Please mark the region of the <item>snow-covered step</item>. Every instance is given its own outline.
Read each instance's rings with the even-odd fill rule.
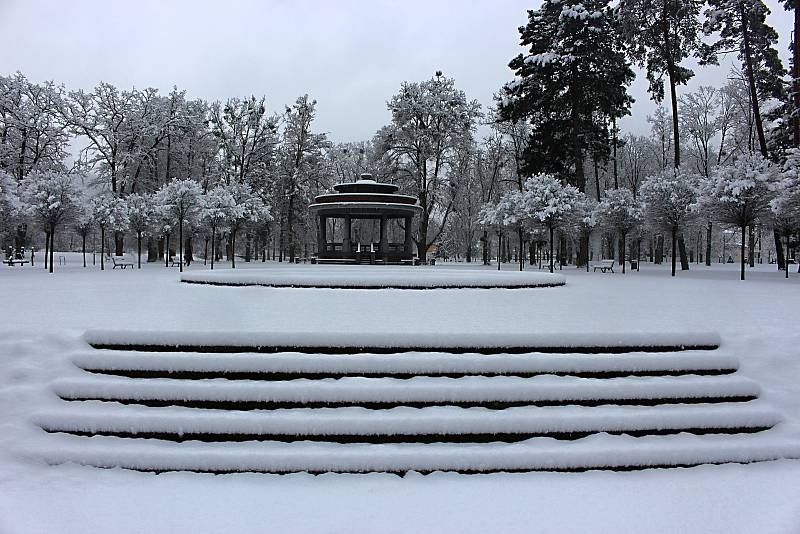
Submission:
[[[245,353],[227,354],[212,354],[196,352],[150,352],[126,350],[89,350],[72,355],[73,362],[81,368],[95,372],[133,377],[218,378],[261,380],[282,380],[298,378],[314,379],[356,376],[406,378],[418,375],[444,377],[459,377],[467,375],[497,376],[504,375],[527,377],[544,374],[567,375],[582,377],[615,377],[631,375],[648,376],[693,374],[704,375],[733,373],[738,367],[737,360],[723,351],[690,350],[673,353],[634,352],[622,354],[549,354],[541,353],[507,354],[503,353],[487,355],[474,353],[454,354],[435,352],[410,352],[398,354],[333,354],[325,355],[290,352],[274,354]]]
[[[341,408],[234,411],[172,407],[159,408],[94,401],[72,403],[34,415],[34,422],[47,431],[134,437],[155,437],[174,440],[229,441],[261,440],[284,441],[310,440],[336,442],[465,442],[518,441],[540,436],[574,439],[590,434],[602,432],[642,435],[684,432],[701,433],[725,433],[756,432],[771,428],[782,419],[775,412],[750,403],[637,406],[586,406],[520,407],[496,410],[447,406],[374,410],[353,407]]]
[[[373,408],[389,408],[399,406],[417,407],[438,405],[477,406],[504,408],[512,406],[573,404],[588,405],[613,404],[633,404],[640,405],[674,403],[747,401],[757,398],[760,388],[751,380],[736,376],[636,377],[604,379],[546,375],[529,378],[472,376],[458,379],[419,377],[403,380],[391,378],[351,378],[271,382],[217,379],[206,380],[138,379],[92,375],[78,378],[56,380],[50,385],[54,392],[65,400],[104,400],[158,406],[178,405],[192,407],[242,410],[305,407],[326,407],[359,406]]]
[[[83,437],[64,434],[49,435],[40,445],[27,448],[25,453],[53,464],[70,462],[99,467],[119,467],[144,471],[255,472],[283,473],[296,472],[389,472],[401,474],[409,472],[455,471],[465,473],[550,470],[571,471],[594,469],[639,469],[653,467],[684,467],[711,463],[768,461],[783,458],[800,458],[800,443],[780,439],[773,430],[756,434],[728,435],[700,435],[684,434],[638,437],[622,435],[597,434],[573,441],[561,441],[550,438],[536,438],[517,443],[467,444],[350,444],[299,442],[289,444],[275,442],[218,443],[187,442],[181,443],[152,439],[127,439],[105,436]]]
[[[630,333],[500,333],[492,335],[481,333],[463,333],[455,334],[404,332],[331,332],[321,333],[299,332],[238,332],[180,331],[92,330],[85,333],[85,341],[95,348],[128,350],[210,352],[220,353],[255,352],[263,353],[298,352],[315,354],[394,353],[434,351],[453,353],[479,353],[483,354],[544,352],[549,353],[592,353],[671,352],[687,350],[714,350],[720,346],[720,337],[717,333],[702,332],[650,333],[646,332]]]

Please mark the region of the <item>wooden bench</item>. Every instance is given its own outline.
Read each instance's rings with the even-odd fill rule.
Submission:
[[[11,267],[12,267],[16,265],[23,265],[30,262],[28,260],[18,259],[7,259],[2,262],[6,264]]]
[[[613,273],[614,271],[615,260],[601,260],[601,261],[590,264],[595,273],[599,269],[604,273],[608,271]]]
[[[123,258],[119,258],[115,256],[111,256],[110,258],[113,264],[112,270],[118,267],[124,269],[129,266],[132,268],[134,267],[134,263],[132,261],[128,261]]]
[[[183,262],[178,258],[173,258],[169,260],[169,263],[170,267],[180,267],[181,265],[185,265],[185,262]]]

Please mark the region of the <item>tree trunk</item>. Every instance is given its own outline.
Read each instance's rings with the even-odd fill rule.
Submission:
[[[519,259],[519,270],[522,271],[524,270],[524,258],[525,256],[523,248],[523,230],[521,226],[518,229],[518,233],[519,245],[518,243],[519,251],[518,255]]]
[[[676,257],[677,247],[677,230],[673,227],[671,231],[672,246],[671,255],[671,276],[675,277],[676,273],[676,263],[677,255]]]
[[[216,233],[215,230],[215,226],[212,225],[211,248],[211,270],[215,269],[214,268],[214,264],[216,256],[216,249],[215,245],[216,245],[215,237]]]
[[[656,238],[655,254],[654,263],[657,264],[663,264],[664,248],[664,236],[660,233]]]
[[[137,232],[137,265],[138,269],[141,269],[141,253],[142,255],[141,249],[142,251],[141,242],[141,232]]]
[[[230,235],[230,255],[232,264],[232,268],[235,268],[235,244],[236,232],[235,230],[231,230]]]
[[[44,269],[46,270],[48,269],[49,253],[50,239],[50,235],[48,230],[45,230],[45,237],[44,264]]]
[[[761,154],[763,158],[768,158],[768,152],[758,98],[753,63],[749,29],[747,23],[747,11],[744,2],[740,2],[740,13],[741,29],[744,48],[745,71],[747,76],[755,125]]]
[[[554,250],[554,245],[553,241],[554,237],[554,232],[552,222],[549,226],[549,243],[550,263],[549,267],[550,273],[554,273],[554,258],[553,254]]]
[[[668,67],[668,73],[672,111],[673,140],[674,148],[674,166],[676,169],[680,167],[680,151],[679,128],[678,103],[676,91],[676,82],[674,78],[674,67],[670,63]]]
[[[745,281],[745,244],[746,226],[742,226],[741,229],[740,259],[740,279]]]
[[[83,263],[83,267],[86,268],[86,235],[84,232],[82,235],[82,251]]]
[[[502,232],[498,231],[498,248],[497,259],[498,271],[501,270],[501,265],[502,243]]]
[[[790,232],[786,232],[786,253],[788,257]],[[789,261],[785,262],[785,278],[788,279],[789,275],[789,266],[788,262]]]
[[[294,194],[290,194],[287,213],[287,232],[289,252],[289,263],[295,263],[295,247],[293,227],[294,217],[293,210],[294,212]]]
[[[165,240],[165,255],[164,253],[165,261],[165,267],[169,267],[170,251],[170,235],[166,233]]]
[[[625,232],[622,232],[620,241],[621,255],[622,273],[625,274],[626,272],[626,263],[625,259],[626,247],[626,236]]]
[[[179,271],[183,273],[183,221],[182,217],[179,221],[179,240],[178,244],[179,264]]]
[[[185,240],[183,244],[184,256],[187,268],[194,261],[193,254],[193,238],[190,232],[190,234]]]
[[[55,225],[52,225],[50,231],[50,249],[49,253],[50,255],[49,262],[50,260],[49,267],[49,272],[52,273],[54,272],[53,259],[54,261],[54,243]]]
[[[114,231],[115,247],[115,256],[123,256],[124,252],[124,234],[119,231]]]
[[[776,253],[776,261],[778,270],[783,270],[786,263],[786,257],[782,248],[781,243],[780,235],[778,230],[774,230],[773,233],[775,245]],[[788,255],[788,246],[787,244],[786,255]]]
[[[689,260],[688,262],[686,247],[684,238],[683,233],[680,233],[678,237],[678,249],[681,266],[682,271],[689,270]]]
[[[752,224],[749,228],[748,237],[748,263],[751,268],[755,266],[755,230]]]
[[[712,242],[712,223],[713,222],[709,221],[707,226],[706,245],[706,249],[705,266],[711,266]]]
[[[104,270],[104,265],[105,245],[105,241],[104,239],[105,235],[105,231],[103,226],[101,226],[101,271]]]

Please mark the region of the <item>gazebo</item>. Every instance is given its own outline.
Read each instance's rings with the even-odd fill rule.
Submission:
[[[322,263],[353,263],[396,264],[413,263],[414,251],[412,236],[413,217],[422,211],[418,199],[412,196],[397,194],[399,186],[376,182],[370,174],[362,174],[356,182],[341,183],[334,186],[335,193],[319,195],[309,207],[310,211],[317,215],[319,224],[317,262]],[[374,240],[375,222],[379,223],[378,240]],[[392,237],[403,237],[402,242],[391,242]],[[361,226],[353,237],[354,223]]]

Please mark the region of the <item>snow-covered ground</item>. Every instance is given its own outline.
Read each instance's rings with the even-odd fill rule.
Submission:
[[[793,273],[787,281],[770,266],[758,266],[740,283],[736,265],[695,266],[671,280],[667,266],[643,265],[641,272],[622,274],[588,273],[565,267],[566,286],[554,288],[507,290],[358,291],[327,289],[279,289],[263,287],[218,287],[179,283],[177,269],[148,264],[142,271],[81,269],[77,255],[64,255],[68,263],[51,276],[38,267],[0,267],[1,320],[0,353],[0,532],[259,532],[270,531],[361,532],[798,532],[800,528],[800,462],[788,460],[746,465],[728,465],[633,472],[540,473],[473,475],[360,475],[152,474],[64,465],[51,467],[18,456],[33,431],[29,416],[42,402],[43,384],[66,374],[65,352],[77,348],[86,329],[179,330],[251,333],[288,332],[321,334],[335,332],[392,334],[418,332],[431,336],[529,334],[656,332],[720,332],[724,354],[739,360],[741,377],[759,384],[763,402],[783,415],[782,432],[787,436],[800,436],[800,335],[796,326],[800,302],[800,275]],[[491,274],[492,267],[443,264],[442,269],[454,268]],[[237,270],[265,268],[265,264],[241,264]],[[266,269],[287,269],[287,265],[266,264]],[[188,272],[201,272],[203,265],[191,265]],[[298,273],[316,267],[299,264]]]

